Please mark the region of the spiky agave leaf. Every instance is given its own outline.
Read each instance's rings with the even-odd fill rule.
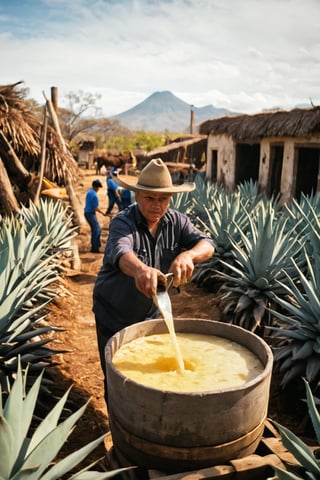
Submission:
[[[319,446],[320,444],[320,415],[318,410],[317,409],[315,399],[312,394],[312,392],[309,383],[305,380],[307,379],[303,379],[305,384],[306,390],[306,395],[309,414],[316,436]]]
[[[285,386],[298,376],[303,376],[310,382],[316,386],[320,380],[320,259],[316,252],[312,257],[306,256],[307,271],[305,275],[295,261],[292,261],[299,278],[299,282],[294,281],[289,274],[285,271],[286,283],[280,283],[286,293],[286,297],[280,296],[274,292],[273,297],[274,304],[281,307],[281,312],[275,309],[270,310],[273,316],[280,320],[280,325],[272,327],[275,335],[280,342],[275,347],[275,364],[279,366],[279,361],[284,375],[280,385]],[[283,365],[284,356],[292,361]]]
[[[209,181],[201,176],[196,176],[195,182],[196,184],[196,189],[192,192],[190,192],[191,199],[191,203],[190,210],[188,214],[190,218],[194,224],[197,228],[202,228],[203,222],[206,222],[206,215],[205,208],[210,209],[213,203],[216,196],[220,196],[223,191],[222,187],[216,184]]]
[[[320,474],[320,464],[315,457],[313,453],[306,444],[288,429],[281,425],[276,422],[273,422],[277,427],[279,431],[283,445],[298,461],[306,471],[311,473],[311,474],[315,475],[315,479],[319,478]],[[275,472],[279,475],[283,470],[277,468]],[[308,478],[304,475],[302,476],[297,476],[298,479]],[[281,476],[278,478],[282,478]]]
[[[97,445],[103,441],[103,436],[86,445],[62,460],[52,465],[53,461],[86,408],[88,402],[60,423],[58,423],[70,390],[70,388],[38,426],[29,439],[27,435],[32,422],[40,388],[42,373],[27,393],[25,389],[27,371],[24,375],[19,364],[15,382],[4,405],[0,402],[0,478],[4,480],[52,480],[60,478],[81,462]],[[82,470],[78,478],[109,478],[119,471],[104,473],[92,472],[86,477],[85,473],[90,466]]]
[[[170,203],[170,207],[175,209],[183,213],[188,214],[190,213],[192,202],[191,192],[181,192],[183,193],[178,193],[178,194],[171,197]]]
[[[285,446],[289,453],[291,453],[299,463],[303,469],[302,473],[294,470],[288,465],[289,471],[285,471],[277,467],[275,471],[279,480],[288,480],[286,479],[302,480],[307,478],[316,480],[320,478],[320,461],[315,456],[311,449],[300,439],[288,429],[275,421],[271,420],[276,426],[280,434],[283,445]],[[319,413],[316,408],[314,399],[308,382],[304,380],[306,391],[309,414],[311,420],[317,437],[318,442],[320,442],[320,418]]]
[[[253,211],[257,205],[258,205],[262,202],[267,206],[270,202],[272,205],[274,210],[280,211],[280,205],[274,197],[268,198],[265,192],[259,192],[259,186],[258,182],[254,181],[251,179],[245,181],[238,185],[236,191],[239,192],[242,203],[247,210]]]
[[[37,364],[43,368],[43,359],[47,361],[56,351],[43,346],[50,341],[42,338],[40,341],[34,341],[39,337],[51,331],[56,331],[56,328],[48,325],[44,328],[42,325],[42,318],[39,313],[45,308],[48,303],[48,299],[39,300],[39,293],[49,284],[56,280],[56,273],[49,268],[51,267],[46,268],[48,264],[46,259],[36,268],[19,280],[19,275],[16,275],[17,279],[12,285],[12,289],[5,299],[0,304],[0,382],[3,386],[12,381],[16,368],[18,355],[20,354],[22,358],[22,362],[25,367],[27,362],[32,364],[31,370],[37,369]]]
[[[286,219],[277,218],[270,202],[267,206],[262,202],[257,205],[254,218],[247,213],[248,219],[248,229],[246,233],[240,228],[241,243],[236,242],[230,236],[230,242],[232,246],[233,264],[221,260],[224,269],[216,273],[223,283],[219,292],[221,304],[225,312],[230,314],[231,321],[257,333],[266,326],[270,324],[271,318],[267,309],[270,305],[273,291],[283,291],[279,281],[285,282],[287,278],[284,272],[291,276],[296,272],[290,258],[297,258],[300,263],[302,246],[297,238],[293,238],[293,231],[285,229]]]
[[[202,264],[196,269],[192,280],[200,286],[207,286],[211,284],[218,283],[218,278],[215,271],[220,267],[221,269],[221,264],[218,265],[220,259],[224,260],[228,262],[232,262],[232,244],[230,239],[237,243],[241,240],[240,229],[246,230],[246,225],[248,218],[239,193],[228,193],[220,189],[216,189],[215,193],[212,197],[210,203],[207,202],[203,207],[205,215],[199,220],[203,229],[207,231],[215,246],[215,251],[214,255],[209,261]]]
[[[41,362],[43,358],[49,358],[55,351],[43,348],[43,344],[33,342],[36,337],[45,333],[36,326],[39,320],[39,313],[47,304],[49,300],[46,290],[48,286],[55,282],[59,277],[47,254],[47,248],[41,240],[34,249],[31,240],[25,236],[24,229],[12,223],[13,233],[5,226],[1,230],[4,249],[1,251],[0,262],[7,261],[5,265],[1,262],[0,282],[2,286],[0,294],[0,382],[4,387],[8,378],[11,383],[16,366],[18,353],[21,353],[24,367],[27,360],[34,365],[38,362],[42,366]],[[48,327],[48,331],[54,331],[54,328]]]
[[[87,471],[81,472],[72,476],[69,480],[101,480],[113,478],[116,475],[122,472],[124,472],[132,469],[136,467],[126,467],[124,468],[117,469],[110,472],[103,472]]]
[[[57,329],[48,327],[46,331],[38,327],[40,311],[57,295],[57,291],[50,287],[59,280],[59,274],[57,266],[57,259],[58,255],[57,246],[63,245],[62,239],[68,240],[71,236],[66,233],[63,223],[61,205],[57,208],[55,204],[49,202],[43,204],[43,212],[41,217],[37,216],[35,208],[31,213],[25,208],[18,218],[12,215],[4,218],[0,226],[0,282],[1,286],[0,295],[0,382],[3,387],[12,381],[19,353],[23,364],[31,363],[30,371],[34,373],[48,364],[48,358],[57,352],[44,346],[50,340],[33,341],[39,336]],[[47,227],[43,230],[36,221],[43,221]],[[29,218],[29,224],[27,229],[25,223],[25,218]],[[51,211],[46,217],[46,208]]]
[[[29,234],[35,227],[39,229],[39,237],[43,239],[47,239],[49,249],[60,249],[68,248],[70,241],[77,233],[77,227],[72,226],[72,214],[67,206],[65,206],[61,200],[56,200],[49,198],[40,198],[39,207],[36,207],[32,202],[27,209],[24,205],[20,211],[21,218],[23,219],[27,234]]]
[[[203,224],[207,229],[216,246],[216,250],[215,255],[219,258],[224,259],[230,257],[230,251],[232,248],[230,238],[237,242],[241,239],[240,234],[240,229],[246,230],[246,225],[248,221],[248,218],[243,207],[239,194],[229,194],[225,193],[213,198],[210,208],[205,208],[205,210],[207,217]]]
[[[314,250],[314,244],[315,238],[318,244],[318,248],[320,245],[320,220],[319,216],[320,202],[320,196],[318,192],[316,195],[307,196],[302,194],[299,202],[294,198],[289,205],[285,205],[284,215],[288,216],[288,227],[290,228],[294,226],[296,233],[302,240],[305,249],[308,255],[311,255]]]

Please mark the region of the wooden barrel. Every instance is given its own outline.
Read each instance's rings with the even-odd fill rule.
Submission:
[[[243,345],[259,358],[264,367],[263,372],[254,379],[239,387],[222,390],[190,393],[165,391],[144,386],[124,376],[113,366],[112,359],[114,354],[122,345],[139,337],[168,332],[164,320],[151,320],[135,324],[120,331],[110,339],[106,347],[106,359],[108,386],[108,408],[110,428],[114,445],[133,465],[170,472],[178,472],[220,464],[252,454],[255,450],[261,438],[268,408],[269,394],[273,360],[271,350],[264,340],[241,327],[214,321],[198,319],[174,319],[175,332],[192,333],[219,336]]]

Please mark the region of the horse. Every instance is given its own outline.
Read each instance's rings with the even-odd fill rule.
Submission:
[[[115,167],[120,170],[124,170],[125,175],[126,173],[128,163],[133,163],[134,158],[131,152],[126,153],[120,153],[114,154],[108,153],[104,155],[97,156],[93,157],[96,164],[96,175],[100,174],[101,169],[103,166],[107,169],[111,167]]]

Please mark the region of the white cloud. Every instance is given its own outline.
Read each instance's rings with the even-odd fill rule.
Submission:
[[[263,3],[258,0],[137,0],[78,0],[67,3],[63,0],[15,0],[0,3],[1,84],[24,80],[32,96],[39,101],[43,100],[42,91],[49,93],[50,86],[58,86],[60,99],[69,91],[84,91],[103,94],[100,104],[106,116],[119,113],[132,107],[156,91],[169,90],[182,99],[197,106],[212,105],[250,113],[275,106],[292,107],[299,103],[308,102],[311,96],[315,104],[320,103],[318,83],[320,71],[320,42],[317,25],[320,12],[320,2],[316,0],[272,0]]]

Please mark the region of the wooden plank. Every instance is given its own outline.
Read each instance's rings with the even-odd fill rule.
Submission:
[[[239,459],[232,460],[226,465],[217,465],[201,469],[170,474],[156,470],[147,470],[147,479],[154,480],[266,480],[274,475],[274,468],[278,467],[286,470],[285,463],[297,464],[296,460],[286,449],[282,444],[280,436],[277,431],[270,422],[266,421],[264,436],[261,441],[259,446],[267,451],[266,455],[253,454]],[[108,458],[113,469],[129,465],[125,458],[120,458],[118,452],[115,454],[110,431],[105,442]],[[128,475],[128,480],[141,480],[135,474],[135,469]]]

